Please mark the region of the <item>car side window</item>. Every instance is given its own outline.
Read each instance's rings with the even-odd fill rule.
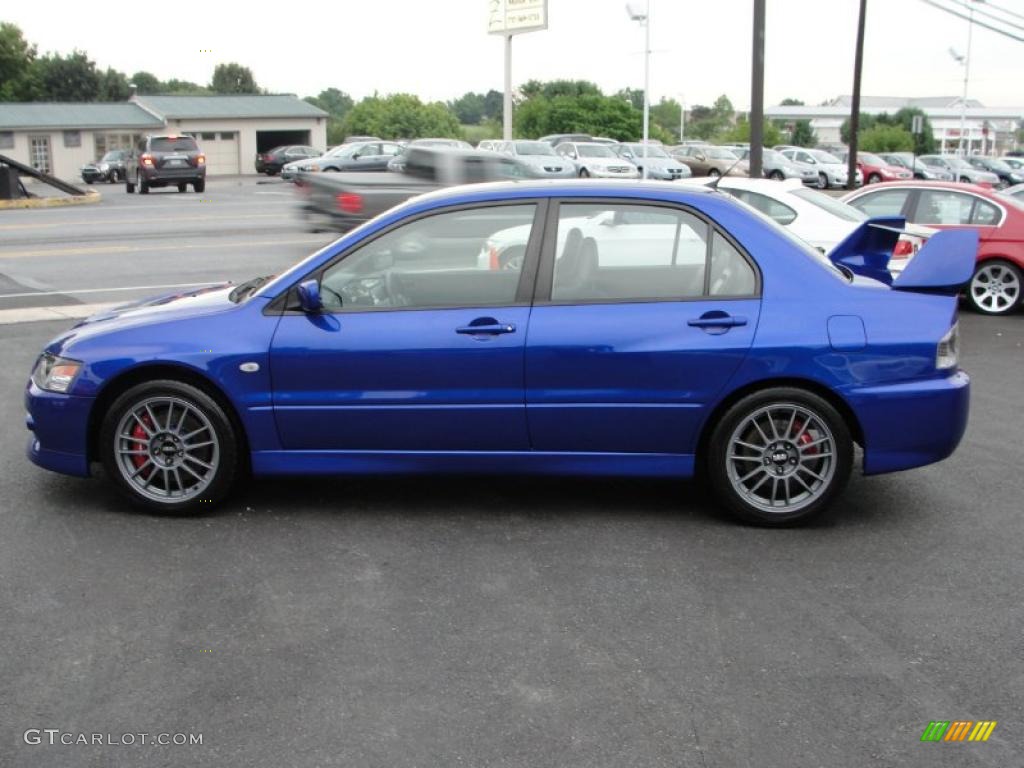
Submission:
[[[392,156],[399,154],[401,147],[397,144],[390,143],[386,143],[381,145],[382,149],[382,154]]]
[[[406,309],[503,306],[514,304],[527,244],[532,230],[536,206],[532,204],[506,205],[445,212],[418,219],[381,235],[325,270],[320,283],[323,306],[329,312],[375,309]]]
[[[727,188],[725,191],[753,207],[782,225],[791,224],[797,216],[796,211],[788,206],[768,196],[750,191],[741,189]]]
[[[914,218],[914,223],[944,225],[966,225],[971,223],[971,215],[974,204],[974,198],[969,195],[953,191],[941,190],[923,190],[920,194]]]
[[[971,224],[977,225],[992,226],[999,224],[1001,217],[999,209],[995,206],[983,200],[976,199],[974,210],[971,217]]]
[[[717,230],[713,235],[712,241],[710,270],[708,292],[709,296],[748,296],[754,294],[756,289],[756,273],[739,251]]]
[[[656,206],[592,204],[561,204],[559,208],[554,269],[551,297],[553,301],[635,300],[695,298],[703,295],[707,257],[709,225],[691,213]]]
[[[849,202],[849,204],[871,217],[882,216],[899,216],[902,211],[910,191],[909,189],[896,189],[869,193]]]

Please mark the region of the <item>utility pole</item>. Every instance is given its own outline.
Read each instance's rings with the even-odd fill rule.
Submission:
[[[860,0],[859,14],[855,53],[854,76],[850,123],[849,155],[847,159],[848,171],[847,189],[855,189],[856,183],[860,98],[864,35],[867,0]]]
[[[512,76],[511,72],[512,60],[512,43],[513,35],[505,34],[504,59],[504,83],[503,106],[503,141],[511,141],[512,137]]]
[[[765,0],[754,0],[751,107],[749,116],[750,129],[749,176],[753,178],[760,178],[762,174],[762,161],[764,110],[764,53],[765,31]]]
[[[644,25],[645,29],[644,74],[643,130],[643,162],[642,179],[648,179],[649,116],[649,86],[650,64],[650,0],[647,0]]]
[[[973,25],[974,2],[978,2],[981,0],[972,0],[968,7],[969,13],[968,33],[966,54],[963,61],[964,69],[964,79],[961,109],[960,132],[958,149],[961,156],[966,156],[970,154],[970,143],[965,147],[966,121],[969,75]]]
[[[680,106],[681,110],[680,121],[680,132],[679,136],[680,144],[684,141],[685,133],[685,113],[686,109],[685,102],[685,97],[681,97]]]

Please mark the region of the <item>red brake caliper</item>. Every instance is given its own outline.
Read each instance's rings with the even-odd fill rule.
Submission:
[[[144,444],[148,445],[148,440],[146,431],[140,423],[137,422],[130,435],[144,443],[136,443],[136,445]],[[141,468],[148,460],[147,456],[139,454],[130,456],[131,461],[136,469]],[[143,414],[142,419],[148,429],[155,429],[148,414]]]
[[[801,445],[805,446],[813,442],[813,437],[805,430],[799,437],[798,441]],[[818,446],[814,446],[807,451],[808,454],[813,455],[818,453]],[[803,429],[802,424],[799,429]]]

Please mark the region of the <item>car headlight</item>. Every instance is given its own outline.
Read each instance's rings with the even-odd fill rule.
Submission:
[[[81,362],[57,356],[50,353],[44,353],[38,360],[32,374],[32,379],[38,388],[48,391],[59,393],[67,393],[71,388],[82,366]]]
[[[110,167],[108,163],[102,163],[99,165],[99,169],[104,172],[109,170],[109,166]]]
[[[958,322],[954,324],[944,337],[940,340],[937,346],[936,359],[936,368],[940,370],[954,368],[958,365],[959,343],[959,339]]]

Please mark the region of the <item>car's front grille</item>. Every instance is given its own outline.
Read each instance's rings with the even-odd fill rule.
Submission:
[[[631,169],[626,166],[608,166],[608,171],[612,173],[628,173]]]
[[[544,166],[544,170],[547,172],[559,172],[564,169],[560,166]]]

